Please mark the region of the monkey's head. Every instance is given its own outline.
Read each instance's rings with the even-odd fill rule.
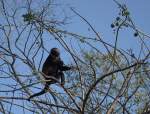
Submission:
[[[52,48],[50,53],[51,57],[55,60],[59,59],[60,56],[60,52],[58,48]]]

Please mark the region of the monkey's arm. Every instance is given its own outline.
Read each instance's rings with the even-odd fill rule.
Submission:
[[[71,67],[70,67],[66,65],[64,65],[63,61],[60,61],[59,68],[62,72],[63,71],[71,70]]]
[[[61,67],[60,70],[63,71],[71,70],[71,67],[65,65]]]

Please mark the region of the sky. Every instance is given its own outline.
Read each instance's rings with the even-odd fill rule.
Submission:
[[[70,12],[70,7],[74,8],[78,13],[88,20],[98,33],[102,36],[103,40],[109,43],[114,44],[115,38],[115,36],[111,27],[110,26],[111,24],[115,19],[118,15],[119,10],[113,0],[57,0],[57,2],[59,1],[64,9],[67,15],[69,15],[71,18],[66,26],[64,26],[64,29],[68,30],[68,31],[87,36],[91,36],[95,37],[95,34],[90,31],[89,30],[87,24],[80,19],[82,18],[80,18],[71,11]],[[119,2],[124,3],[126,4],[128,9],[129,9],[131,16],[133,20],[139,29],[150,35],[150,13],[148,13],[150,10],[150,0],[118,0]],[[130,48],[134,49],[134,51],[138,53],[139,47],[138,43],[136,42],[137,38],[133,37],[134,32],[131,30],[128,31],[128,29],[124,31],[126,32],[121,32],[121,34],[119,38],[119,47],[125,49],[130,49]],[[63,49],[61,49],[62,53],[62,57],[63,59],[67,57],[68,53],[63,52]],[[22,0],[18,0],[19,3],[20,2]],[[64,61],[68,62],[68,59]],[[50,47],[57,45],[55,44]]]
[[[103,31],[103,29],[107,28],[107,30],[110,23],[111,25],[112,19],[116,17],[118,13],[118,9],[116,4],[112,1],[114,0],[74,0],[72,1],[68,0],[64,0],[64,4],[66,4],[71,7],[75,8],[76,10],[77,11],[84,17],[95,27],[97,31]],[[138,26],[138,27],[142,28],[143,31],[149,32],[149,28],[150,24],[149,19],[150,21],[150,13],[147,12],[150,11],[150,5],[149,7],[150,1],[148,0],[143,1],[131,0],[119,0],[120,3],[122,3],[126,4],[131,14],[131,16],[135,22]],[[78,27],[73,28],[80,31],[79,26],[80,25],[75,25]],[[81,26],[80,27],[81,29]],[[79,29],[76,29],[77,28]]]
[[[54,9],[54,13],[56,13],[58,17],[55,18],[61,17],[63,13],[69,17],[68,22],[69,23],[62,27],[63,30],[65,30],[85,36],[93,37],[97,37],[96,36],[91,30],[89,32],[89,26],[78,16],[71,11],[70,8],[72,8],[76,11],[88,21],[95,29],[100,35],[103,39],[104,41],[114,45],[115,41],[115,36],[111,27],[110,26],[113,21],[114,23],[115,18],[118,16],[119,10],[118,6],[116,4],[113,0],[57,0],[53,0],[57,3],[61,5],[59,6],[58,4],[58,8]],[[149,35],[150,35],[149,26],[150,28],[150,13],[147,12],[150,11],[150,6],[149,8],[150,1],[148,0],[143,1],[139,0],[118,0],[121,4],[126,4],[128,9],[135,24],[141,31],[143,31]],[[133,52],[138,54],[140,50],[139,49],[139,45],[140,45],[137,39],[133,36],[134,32],[133,30],[129,29],[123,29],[119,34],[118,44],[118,48],[121,48],[127,50],[133,49]],[[63,59],[65,59],[66,63],[71,62],[64,58],[68,58],[68,53],[63,49],[62,48],[60,49],[62,53],[61,55]],[[49,49],[56,46],[59,48],[62,46],[58,46],[57,42],[52,43],[52,44]],[[46,33],[45,38],[46,41],[48,37],[49,39],[49,34],[47,35]],[[17,0],[20,5],[22,0]],[[47,0],[43,0],[43,2],[45,1]]]
[[[75,11],[76,11],[87,20],[88,20],[98,33],[102,36],[103,40],[109,43],[114,44],[115,38],[115,36],[111,27],[110,26],[117,16],[118,16],[119,10],[118,6],[112,1],[114,0],[60,0],[63,5],[65,11],[67,15],[68,15],[72,18],[69,20],[69,24],[65,25],[64,29],[65,29],[71,32],[87,36],[94,37],[95,37],[95,34],[90,30],[89,32],[89,28],[85,22],[71,11],[70,12],[70,7],[75,9]],[[141,0],[118,0],[122,3],[126,4],[128,9],[135,24],[141,30],[147,33],[148,34],[150,34],[149,27],[150,29],[150,13],[147,12],[150,11],[150,1],[148,0],[143,1]],[[127,50],[129,49],[133,49],[134,53],[138,54],[140,50],[139,47],[139,43],[138,43],[136,38],[133,36],[134,32],[133,30],[129,29],[124,29],[119,35],[119,39],[118,44],[119,48],[121,48]],[[62,48],[61,53],[62,51],[62,57],[66,63],[67,62],[71,60],[66,60],[67,57],[68,59],[68,53],[65,53]]]
[[[82,16],[87,20],[90,22],[90,23],[95,29],[103,38],[103,40],[109,43],[114,44],[115,38],[115,36],[111,27],[110,26],[111,24],[115,19],[118,16],[119,10],[118,6],[115,4],[113,0],[68,0],[64,0],[64,4],[65,4],[70,7],[72,7]],[[148,0],[143,1],[137,0],[119,0],[120,3],[126,4],[128,9],[135,24],[140,30],[150,35],[149,26],[150,28],[150,13],[147,12],[150,11],[150,5],[149,7],[150,1]],[[139,46],[134,36],[133,38],[134,31],[133,31],[130,29],[125,29],[124,32],[119,32],[121,33],[119,38],[118,45],[119,47],[124,49],[128,49],[132,48],[135,52],[138,51]],[[73,32],[85,35],[86,36],[90,35],[89,36],[93,35],[93,38],[95,35],[88,31],[88,26],[78,16],[72,14],[70,14],[74,16],[72,20],[71,21],[72,23],[67,26],[68,30]]]

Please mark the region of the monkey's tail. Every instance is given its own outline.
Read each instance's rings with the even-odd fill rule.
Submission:
[[[56,96],[55,98],[56,94],[55,96],[54,92],[52,92],[52,91],[49,87],[48,91],[51,95],[56,105],[58,105],[58,102]],[[57,112],[59,112],[58,107],[57,108]]]

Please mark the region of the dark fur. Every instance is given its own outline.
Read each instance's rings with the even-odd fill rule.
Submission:
[[[42,72],[44,73],[44,77],[46,81],[47,79],[45,86],[43,90],[35,94],[31,95],[28,99],[29,100],[34,97],[37,96],[41,95],[45,93],[46,93],[49,88],[49,85],[52,84],[57,83],[61,77],[61,84],[64,85],[65,81],[65,79],[63,71],[66,71],[71,69],[71,67],[65,66],[63,62],[60,58],[58,52],[57,54],[56,53],[55,51],[54,48],[51,50],[51,54],[49,55],[43,65]],[[55,54],[58,55],[55,58]],[[54,77],[54,79],[51,78]],[[53,50],[54,50],[53,52],[52,50]],[[58,48],[55,48],[56,49]]]

